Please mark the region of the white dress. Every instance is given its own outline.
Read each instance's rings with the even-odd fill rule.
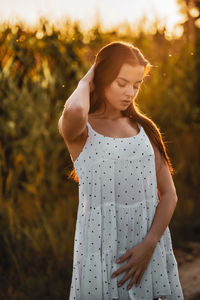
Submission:
[[[136,300],[151,300],[158,297],[169,300],[180,300],[184,299],[179,278],[177,262],[173,252],[170,231],[168,226],[157,244],[147,268],[138,287],[134,284],[128,291],[127,286],[132,277],[118,288],[117,283],[124,277],[125,271],[114,278],[110,276],[123,265],[127,263],[129,259],[117,265],[116,259],[125,254],[127,250],[141,242],[145,237],[150,229],[159,200],[157,192],[157,186],[154,151],[149,139],[143,127],[138,123],[140,130],[137,135],[126,138],[114,138],[105,136],[96,132],[88,121],[88,138],[80,154],[73,164],[79,179],[79,202],[77,215],[74,245],[72,278],[70,292],[70,300],[110,300],[114,299],[125,300],[131,299]]]

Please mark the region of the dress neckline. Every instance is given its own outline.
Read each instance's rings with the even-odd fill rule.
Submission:
[[[98,135],[107,139],[119,140],[132,139],[138,137],[142,132],[142,127],[140,123],[136,122],[137,123],[140,130],[139,131],[136,135],[128,137],[112,137],[106,136],[97,132],[97,130],[96,132],[88,121],[87,123],[90,127],[93,132],[97,135]]]

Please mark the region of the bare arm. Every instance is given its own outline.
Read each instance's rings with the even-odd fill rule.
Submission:
[[[67,140],[72,141],[79,137],[85,129],[88,118],[88,114],[90,106],[90,97],[89,99],[91,85],[93,77],[94,65],[92,66],[84,77],[80,81],[77,87],[71,95],[67,100],[64,106],[64,109],[60,118],[58,122],[58,128],[61,135]]]
[[[89,82],[85,81],[80,81],[77,87],[67,100],[64,106],[63,115],[67,113],[81,108],[86,115],[89,111],[89,97],[90,89]]]
[[[168,225],[169,224],[177,204],[178,199],[177,196],[176,191],[172,177],[168,167],[167,163],[165,163],[161,157],[159,150],[154,146],[155,160],[156,164],[156,168],[157,186],[159,191],[160,197],[160,201],[157,207],[153,221],[150,229],[144,241],[150,245],[156,248],[156,245],[162,236]]]

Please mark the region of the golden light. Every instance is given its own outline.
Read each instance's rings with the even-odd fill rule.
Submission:
[[[44,35],[44,33],[39,31],[36,33],[36,38],[38,39],[42,39]]]
[[[176,38],[180,38],[182,35],[184,31],[184,30],[183,26],[179,25],[178,24],[175,28],[174,35]]]
[[[189,9],[189,14],[193,17],[195,18],[199,16],[199,9],[195,7]]]
[[[176,39],[177,39],[181,37],[184,31],[184,29],[182,25],[176,25],[174,28],[173,33],[167,33],[165,34],[165,38],[169,40]]]
[[[200,28],[200,18],[196,19],[198,20],[194,20],[196,21],[194,22],[196,27],[199,28]]]
[[[41,17],[48,19],[50,24],[56,24],[56,26],[62,28],[67,19],[73,22],[78,20],[81,25],[81,29],[84,31],[88,30],[92,27],[99,21],[103,31],[110,30],[117,27],[123,32],[129,25],[131,30],[137,33],[139,29],[150,34],[154,34],[158,28],[159,31],[165,28],[165,33],[169,39],[180,37],[183,31],[181,27],[177,25],[185,21],[185,16],[180,13],[180,8],[176,0],[160,1],[162,0],[142,0],[138,1],[130,0],[99,0],[76,0],[72,1],[68,0],[57,0],[56,2],[45,0],[39,0],[29,1],[25,0],[11,1],[1,2],[0,7],[1,12],[0,21],[9,21],[12,25],[22,20],[27,27],[29,23],[32,27],[37,26],[38,22]],[[191,8],[190,13],[193,17],[200,13],[197,8]],[[38,32],[37,36],[38,40],[42,38],[42,33]]]

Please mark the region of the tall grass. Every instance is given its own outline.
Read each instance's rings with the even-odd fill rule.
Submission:
[[[36,32],[24,30],[22,25],[13,27],[3,25],[0,34],[0,182],[0,245],[1,259],[0,270],[1,280],[0,299],[63,299],[68,295],[72,269],[73,246],[78,200],[78,185],[68,179],[67,175],[72,166],[68,151],[58,131],[57,123],[66,100],[76,87],[79,81],[94,61],[94,56],[100,47],[113,40],[123,40],[128,41],[139,47],[155,67],[143,86],[137,100],[143,111],[157,123],[165,137],[168,151],[174,165],[176,173],[174,179],[179,200],[172,222],[171,228],[175,244],[182,240],[182,233],[193,234],[193,238],[199,237],[200,225],[199,184],[200,180],[199,113],[199,97],[197,79],[199,75],[199,29],[196,33],[198,43],[190,45],[184,35],[180,40],[167,41],[162,31],[152,35],[145,35],[142,31],[137,37],[129,31],[119,35],[118,31],[104,32],[97,26],[84,35],[78,25],[67,23],[61,32],[50,27],[49,23],[44,23]]]

